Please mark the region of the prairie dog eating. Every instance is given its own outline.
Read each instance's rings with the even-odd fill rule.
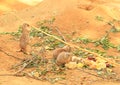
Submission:
[[[56,60],[56,64],[59,65],[63,65],[71,61],[72,57],[70,53],[68,52],[61,52],[58,56]]]
[[[22,34],[20,38],[20,51],[24,53],[29,54],[28,49],[29,46],[28,46],[30,38],[29,37],[30,29],[30,25],[26,23],[25,22],[22,26]]]
[[[53,51],[53,58],[55,58],[56,59],[61,52],[70,52],[71,51],[71,47],[69,46],[65,46],[62,48],[58,48]]]

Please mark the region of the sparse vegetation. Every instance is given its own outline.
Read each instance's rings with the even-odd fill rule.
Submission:
[[[113,85],[119,85],[120,83],[120,37],[119,39],[120,33],[120,26],[119,5],[120,1],[118,0],[103,0],[61,0],[60,3],[55,0],[52,2],[49,0],[44,0],[36,5],[32,6],[28,5],[28,2],[35,1],[34,5],[42,0],[28,0],[24,3],[25,0],[2,0],[0,3],[0,15],[1,13],[0,20],[0,63],[1,61],[0,70],[0,85],[15,85],[19,84],[24,85],[28,84],[37,85],[49,85],[53,84],[58,85],[100,85],[104,84]],[[26,23],[28,27],[28,31],[23,31],[24,23]],[[26,47],[25,51],[21,50],[22,46],[19,45],[26,43],[23,47]],[[24,35],[25,32],[29,33]],[[26,36],[22,38],[22,35]],[[20,40],[23,39],[23,42]],[[56,55],[53,54],[56,53]],[[70,58],[70,60],[67,59]]]
[[[4,35],[9,34],[15,37],[15,39],[21,38],[20,37],[20,36],[22,32],[21,26],[20,26],[17,32],[1,32],[0,35]]]
[[[77,43],[79,46],[76,48],[72,48],[72,52],[71,52],[73,56],[76,56],[82,60],[76,63],[71,63],[64,66],[60,66],[56,65],[56,63],[54,59],[49,59],[45,57],[49,55],[49,52],[52,52],[55,48],[64,47],[66,43],[67,44],[72,46],[72,45],[62,40],[63,39],[60,34],[56,35],[53,32],[53,27],[52,29],[50,24],[53,23],[54,19],[50,21],[45,21],[41,23],[42,22],[37,23],[39,27],[39,30],[35,30],[37,29],[33,27],[31,30],[30,34],[31,40],[31,47],[33,48],[29,59],[26,59],[21,62],[20,65],[16,65],[12,67],[15,69],[17,69],[22,68],[14,75],[28,76],[35,79],[42,80],[46,80],[52,83],[54,83],[60,80],[66,79],[65,78],[65,70],[69,69],[67,68],[86,69],[91,69],[97,72],[98,75],[95,75],[103,78],[108,78],[112,76],[112,78],[116,78],[116,76],[112,70],[113,67],[116,62],[112,62],[107,59],[109,56],[107,56],[106,52],[103,52],[97,49],[86,48],[82,47],[82,44],[86,45],[90,43],[94,44],[96,46],[94,47],[100,46],[105,50],[107,50],[111,48],[116,48],[119,52],[120,50],[120,45],[116,46],[110,42],[109,36],[108,36],[110,32],[118,32],[118,31],[112,29],[112,31],[111,30],[105,34],[106,35],[101,38],[102,39],[94,40],[82,37],[78,37],[74,39],[71,40],[71,42],[75,44]],[[21,32],[21,28],[16,32],[10,32],[0,33],[3,34],[9,34],[13,36],[18,39],[19,39],[20,36],[22,31]],[[104,20],[100,17],[97,17],[98,20],[102,21]],[[36,42],[32,43],[32,39],[33,41],[35,37],[36,38]],[[114,58],[113,56],[110,58]],[[47,25],[43,25],[46,24],[47,22]],[[41,32],[42,30],[44,32]],[[45,34],[47,33],[48,35]],[[51,35],[53,36],[48,36]],[[54,36],[56,37],[51,37]],[[27,69],[30,68],[32,69]],[[39,31],[40,29],[41,31]]]

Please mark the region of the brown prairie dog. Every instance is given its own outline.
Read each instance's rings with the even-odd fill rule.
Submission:
[[[58,56],[56,60],[57,65],[63,65],[71,61],[72,57],[70,53],[68,52],[61,52]]]
[[[70,46],[65,46],[62,48],[58,48],[53,51],[53,58],[55,58],[56,59],[61,52],[70,52],[71,49]]]
[[[20,38],[20,51],[24,52],[24,53],[28,54],[28,50],[29,38],[30,28],[29,24],[25,23],[22,25],[22,34]]]

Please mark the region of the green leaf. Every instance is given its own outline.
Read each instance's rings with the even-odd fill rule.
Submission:
[[[103,17],[100,16],[96,16],[96,20],[101,21],[103,21]]]
[[[120,51],[120,45],[118,45],[117,48],[118,51]]]
[[[78,37],[78,38],[72,40],[73,42],[77,42],[77,43],[81,42],[82,43],[87,44],[91,42],[92,42],[92,40],[87,38],[82,37]]]
[[[41,45],[41,43],[36,43],[31,46],[37,47],[40,47]]]

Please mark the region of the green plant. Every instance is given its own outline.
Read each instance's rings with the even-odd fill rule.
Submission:
[[[63,47],[65,44],[61,42],[60,42],[55,39],[51,37],[47,37],[46,39],[45,37],[44,44],[48,46],[47,48],[48,50],[52,50],[56,48],[57,47]]]
[[[117,28],[113,26],[110,30],[110,32],[111,32],[115,33],[120,32],[120,29],[117,29]]]
[[[89,54],[79,50],[74,50],[73,53],[75,56],[83,57],[87,57],[85,56]]]
[[[45,26],[45,24],[49,24],[50,25],[54,23],[55,19],[55,17],[53,17],[49,20],[46,20],[40,21],[36,23],[38,25],[36,26],[42,27],[40,26]]]
[[[78,42],[85,44],[91,43],[92,41],[92,40],[87,38],[81,37],[76,37],[78,38],[71,40],[74,42],[80,43]]]
[[[94,42],[95,46],[99,46],[100,45],[106,50],[108,50],[110,48],[115,48],[115,45],[111,43],[110,42],[108,37],[103,37],[97,41]]]
[[[42,44],[37,42],[38,43],[36,43],[31,46],[35,47],[39,47],[43,45]]]
[[[46,36],[46,35],[37,30],[33,28],[32,28],[30,33],[30,37],[41,37],[42,38]],[[51,33],[51,29],[49,27],[45,26],[41,26],[39,29],[45,32],[50,33]]]
[[[100,16],[96,16],[96,20],[101,21],[103,21],[103,17]]]
[[[9,34],[17,38],[19,38],[22,33],[22,30],[21,25],[18,30],[15,32],[1,32],[0,34],[3,35]]]
[[[120,45],[119,45],[115,47],[118,49],[116,50],[120,51]]]

